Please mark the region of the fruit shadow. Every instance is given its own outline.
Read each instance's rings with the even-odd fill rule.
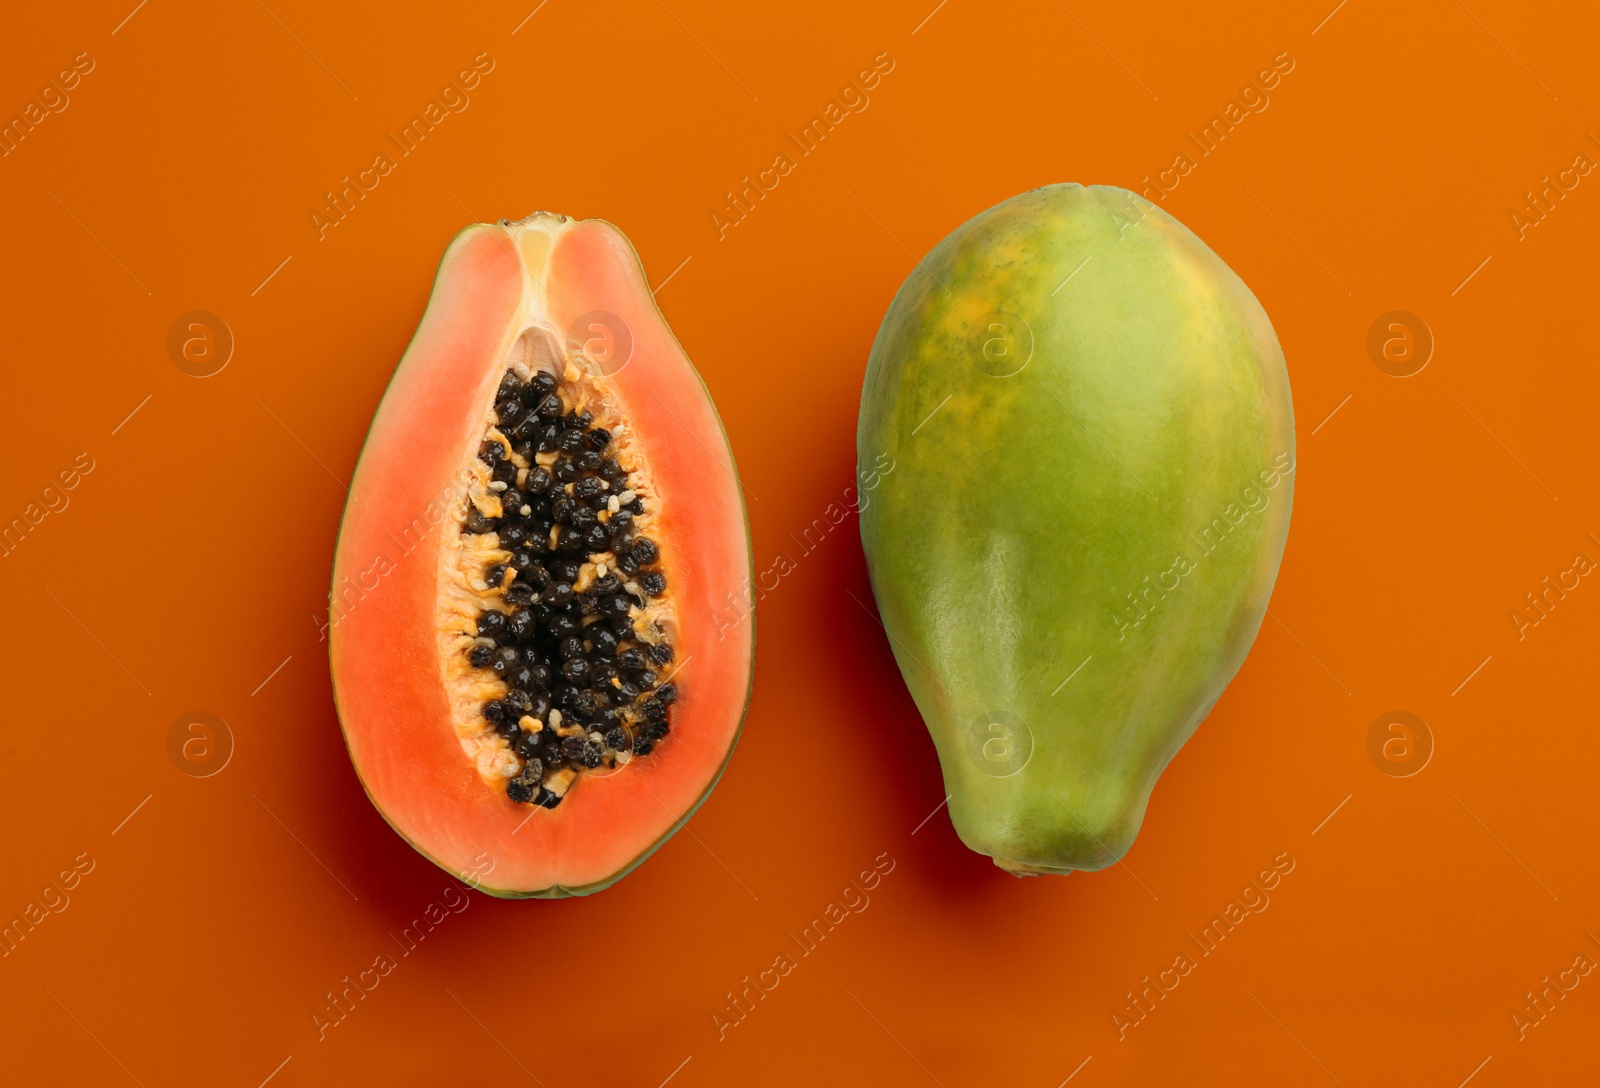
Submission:
[[[531,912],[522,900],[493,897],[471,886],[472,874],[447,872],[415,849],[383,818],[366,794],[350,760],[331,701],[324,707],[307,707],[306,719],[316,721],[316,737],[307,741],[306,748],[315,748],[306,761],[299,783],[309,799],[303,805],[326,827],[339,829],[337,834],[317,837],[316,856],[358,898],[353,907],[373,921],[373,929],[397,941],[411,929],[422,935],[432,934],[435,925],[443,925],[443,943],[475,947],[480,931],[501,932],[509,919],[520,925],[535,925],[534,914],[579,912],[599,925],[623,908],[622,902],[604,895],[541,901],[541,908]],[[452,919],[447,926],[439,922],[440,917]],[[426,924],[431,910],[434,925]],[[471,911],[461,904],[470,900]]]
[[[307,725],[302,747],[305,757],[296,769],[297,790],[304,797],[303,806],[324,828],[337,829],[333,834],[319,834],[318,858],[358,897],[357,906],[383,928],[394,928],[419,913],[429,902],[436,902],[446,884],[460,884],[417,852],[391,828],[365,794],[345,745],[329,687],[325,683],[319,692],[310,692],[298,720]]]

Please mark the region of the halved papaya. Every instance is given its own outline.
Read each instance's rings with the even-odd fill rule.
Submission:
[[[586,895],[619,880],[680,828],[709,793],[729,761],[745,716],[753,670],[752,564],[746,515],[730,446],[706,387],[658,311],[636,252],[615,226],[540,212],[522,221],[470,225],[446,249],[425,314],[377,409],[352,481],[334,559],[329,636],[334,697],[351,760],[370,799],[393,828],[428,859],[488,893],[508,898]]]

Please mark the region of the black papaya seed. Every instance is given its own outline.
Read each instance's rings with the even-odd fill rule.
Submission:
[[[502,431],[506,431],[514,420],[523,412],[523,408],[519,400],[512,398],[506,398],[495,402],[494,409],[499,427]]]
[[[512,435],[515,440],[522,442],[532,442],[537,445],[545,426],[536,414],[530,412],[519,418],[512,431]],[[539,452],[548,452],[541,449]]]
[[[520,610],[514,614],[508,625],[510,633],[517,642],[525,641],[532,637],[536,629],[535,618],[532,612],[525,610]]]

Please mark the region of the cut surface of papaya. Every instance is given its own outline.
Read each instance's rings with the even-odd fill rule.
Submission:
[[[430,860],[485,892],[504,897],[559,897],[600,891],[629,872],[689,819],[727,766],[745,717],[754,662],[750,545],[741,489],[729,444],[708,390],[662,317],[632,245],[613,225],[538,212],[522,221],[468,226],[447,248],[424,316],[379,405],[355,471],[335,553],[329,631],[331,671],[339,717],[353,765],[371,801],[395,830]]]

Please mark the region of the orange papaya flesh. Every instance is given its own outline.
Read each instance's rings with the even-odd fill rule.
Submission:
[[[471,225],[446,249],[425,314],[376,412],[355,472],[335,554],[330,610],[330,663],[339,717],[352,762],[371,801],[395,830],[430,860],[490,894],[511,898],[581,895],[602,889],[628,873],[689,819],[727,766],[745,717],[754,663],[752,563],[746,515],[731,449],[707,389],[661,315],[632,245],[609,223],[538,213],[522,221]]]

